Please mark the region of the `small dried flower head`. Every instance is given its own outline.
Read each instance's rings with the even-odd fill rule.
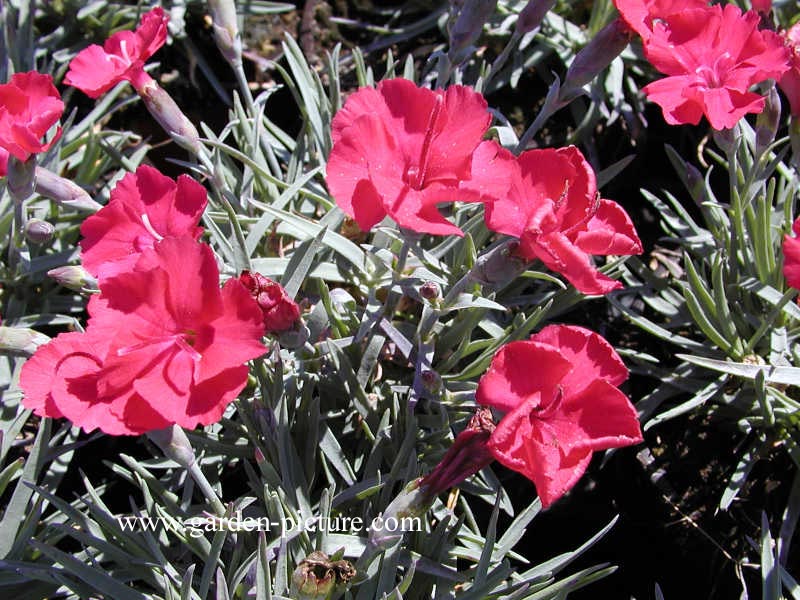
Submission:
[[[440,286],[436,282],[432,281],[426,281],[420,288],[420,294],[424,299],[429,300],[433,300],[440,297]]]
[[[326,598],[337,588],[346,584],[356,575],[356,569],[348,560],[331,560],[329,556],[321,551],[315,551],[310,554],[298,564],[292,575],[292,584],[294,597],[308,600]]]
[[[292,329],[295,323],[300,317],[300,309],[296,302],[290,298],[283,287],[278,283],[258,273],[252,273],[248,271],[243,271],[238,279],[248,290],[256,300],[263,313],[266,333],[278,333]]]

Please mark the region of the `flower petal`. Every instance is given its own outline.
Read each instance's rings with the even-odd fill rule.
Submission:
[[[486,373],[481,377],[476,394],[476,400],[480,404],[508,412],[536,397],[538,402],[539,394],[545,394],[547,402],[554,396],[561,381],[570,371],[572,367],[567,357],[562,356],[558,349],[536,341],[516,341],[505,345],[496,353]]]
[[[532,341],[550,346],[558,350],[559,354],[572,365],[572,370],[559,381],[567,397],[579,392],[595,379],[602,379],[614,386],[618,386],[628,378],[629,372],[619,355],[605,339],[596,333],[583,327],[567,325],[549,325],[531,337]]]
[[[578,232],[575,238],[576,246],[586,253],[593,255],[633,255],[640,254],[643,250],[642,245],[634,226],[626,211],[614,201],[602,199],[594,216],[588,221],[586,230]]]

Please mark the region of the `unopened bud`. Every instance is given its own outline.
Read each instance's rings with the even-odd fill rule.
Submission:
[[[29,356],[33,354],[37,348],[49,342],[50,338],[46,335],[31,329],[4,326],[0,326],[0,352],[16,355]]]
[[[235,3],[233,0],[208,0],[208,6],[211,16],[216,44],[223,55],[230,63],[235,64],[241,62],[242,48]]]
[[[40,195],[50,199],[65,207],[88,212],[96,212],[103,206],[94,201],[85,190],[72,181],[62,177],[44,168],[36,167],[35,191]]]
[[[758,148],[765,148],[774,141],[779,125],[781,113],[781,102],[776,88],[773,84],[766,96],[764,110],[757,116],[756,125],[756,140]]]
[[[398,543],[406,532],[405,526],[425,514],[432,504],[436,494],[428,494],[419,486],[423,478],[418,478],[407,484],[403,489],[389,504],[381,516],[383,522],[397,523],[398,527],[392,529],[384,528],[371,528],[369,532],[369,543],[373,548],[385,550]]]
[[[438,394],[441,389],[442,380],[439,374],[432,370],[426,370],[421,373],[420,378],[423,386],[426,391],[433,395]]]
[[[185,468],[192,466],[196,460],[194,452],[190,442],[183,429],[177,425],[158,430],[154,430],[147,433],[148,438],[156,444],[161,449],[165,456]]]
[[[277,334],[277,339],[280,346],[287,349],[292,349],[299,348],[305,345],[310,336],[310,330],[299,318],[290,329],[282,331]]]
[[[97,280],[86,271],[83,267],[74,265],[68,265],[47,271],[47,275],[63,286],[74,291],[87,292],[99,291]]]
[[[37,244],[42,244],[46,243],[52,239],[56,228],[50,223],[40,219],[32,218],[26,223],[24,231],[26,238],[30,241]]]
[[[137,91],[149,112],[176,143],[197,157],[202,150],[199,133],[187,116],[182,112],[170,95],[151,78],[147,77],[143,82],[136,86]]]
[[[592,38],[587,45],[578,52],[567,71],[560,95],[562,99],[569,99],[573,96],[579,94],[581,89],[590,82],[609,65],[630,43],[633,33],[630,29],[621,19],[617,18],[607,25]]]
[[[552,9],[555,4],[556,0],[530,0],[520,13],[516,25],[516,33],[521,36],[539,27],[547,13]]]
[[[465,0],[458,16],[450,32],[450,47],[448,53],[451,61],[456,64],[461,63],[466,57],[471,46],[477,41],[483,30],[484,25],[495,11],[497,0]]]
[[[314,600],[328,598],[338,589],[344,587],[356,574],[356,570],[348,560],[331,560],[325,552],[315,551],[310,554],[298,564],[292,575],[292,597],[301,600]]]
[[[796,168],[800,168],[800,117],[792,116],[790,120],[789,133],[792,152],[792,162]]]
[[[687,162],[685,163],[686,171],[686,178],[689,190],[692,197],[696,204],[700,206],[707,200],[705,188],[705,180],[701,172],[693,165]]]
[[[20,202],[28,198],[33,194],[35,182],[36,164],[36,155],[31,155],[26,161],[22,161],[13,156],[9,157],[7,165],[7,188],[12,197],[16,201]]]
[[[499,289],[517,277],[527,269],[529,261],[517,253],[520,243],[516,240],[509,241],[480,256],[470,272],[471,278],[481,284]]]

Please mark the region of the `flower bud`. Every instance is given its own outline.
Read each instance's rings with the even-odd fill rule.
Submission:
[[[68,265],[47,271],[47,275],[63,286],[74,291],[87,292],[99,291],[97,280],[86,271],[83,267],[74,265]]]
[[[199,133],[187,116],[182,112],[170,95],[151,78],[147,76],[133,82],[142,100],[150,113],[176,143],[197,157],[202,150]]]
[[[278,283],[258,273],[252,273],[248,271],[243,271],[238,279],[248,290],[252,296],[257,302],[263,313],[266,333],[277,333],[293,329],[300,316],[300,308],[288,295],[283,287]]]
[[[781,102],[776,87],[773,85],[767,93],[765,101],[765,106],[761,113],[757,116],[756,125],[756,140],[758,148],[764,148],[774,141],[780,122],[781,110]]]
[[[187,468],[193,465],[196,459],[193,449],[189,440],[182,428],[176,424],[159,430],[154,430],[147,433],[148,438],[156,444],[162,451],[166,457],[174,461],[182,467]]]
[[[305,345],[310,336],[310,329],[303,323],[301,319],[297,319],[290,329],[277,333],[277,337],[279,345],[284,348],[291,349],[299,348]]]
[[[357,574],[353,564],[346,560],[331,560],[325,552],[315,551],[310,554],[298,564],[292,575],[292,597],[301,600],[310,600],[328,598],[339,588],[345,585]]]
[[[555,4],[555,0],[530,0],[519,14],[515,32],[521,36],[539,27],[547,13],[552,9]]]
[[[240,63],[242,58],[242,46],[235,4],[234,0],[208,0],[208,8],[211,14],[212,24],[216,43],[223,56],[232,64]]]
[[[442,379],[438,373],[432,370],[428,369],[420,373],[420,379],[425,390],[432,395],[438,395],[441,390]]]
[[[470,272],[470,277],[483,285],[499,289],[516,278],[527,269],[529,261],[516,253],[519,246],[518,240],[511,240],[480,256]]]
[[[457,18],[450,32],[450,47],[448,53],[451,61],[456,64],[461,63],[466,57],[471,46],[476,42],[483,30],[484,25],[494,12],[498,0],[465,0]]]
[[[630,29],[621,19],[617,18],[607,25],[592,38],[587,45],[578,52],[567,71],[560,93],[560,98],[568,100],[579,94],[584,85],[588,84],[614,60],[628,45],[632,39],[633,33]]]
[[[72,181],[62,177],[44,168],[36,167],[35,191],[39,194],[52,200],[63,206],[89,212],[96,212],[103,206],[94,201],[86,191]]]
[[[30,356],[35,352],[38,347],[49,342],[50,338],[46,335],[31,329],[4,326],[0,326],[0,352],[16,355]]]
[[[33,194],[35,182],[36,164],[36,159],[35,155],[31,155],[26,161],[22,161],[13,156],[9,157],[7,165],[7,187],[9,192],[14,200],[20,202],[26,199]]]
[[[27,239],[32,242],[38,244],[44,244],[51,240],[55,231],[55,227],[51,223],[37,218],[32,218],[25,225],[24,233]]]

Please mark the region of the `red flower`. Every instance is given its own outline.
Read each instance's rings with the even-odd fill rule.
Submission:
[[[0,177],[7,175],[8,166],[9,154],[4,148],[0,148]]]
[[[327,184],[339,207],[354,219],[362,230],[369,230],[388,215],[402,227],[422,233],[463,235],[460,229],[445,219],[436,208],[436,204],[457,201],[472,202],[505,193],[504,174],[484,168],[484,163],[492,163],[497,153],[496,143],[480,142],[491,121],[486,102],[481,95],[464,86],[452,86],[445,90],[434,91],[419,87],[404,78],[381,81],[376,88],[362,88],[352,95],[332,120],[333,147],[327,165]]]
[[[122,81],[129,81],[138,89],[151,78],[144,71],[144,63],[166,42],[168,17],[159,6],[142,16],[140,24],[135,31],[122,31],[114,34],[105,41],[103,48],[95,44],[84,49],[71,61],[69,70],[64,79],[65,84],[76,87],[92,98],[98,97]]]
[[[177,183],[150,166],[141,165],[135,172],[125,175],[112,191],[109,203],[99,211],[85,220],[80,229],[84,239],[80,242],[83,266],[95,277],[107,277],[133,269],[142,251],[153,247],[157,241],[170,237],[187,237],[198,239],[203,229],[197,226],[207,202],[207,194],[202,185],[185,175],[178,176]]]
[[[761,12],[761,13],[768,14],[772,9],[772,0],[752,0],[751,4],[754,11]]]
[[[643,90],[650,100],[660,105],[666,121],[671,124],[697,124],[704,114],[714,129],[732,128],[745,114],[761,112],[765,101],[761,95],[748,91],[751,86],[768,79],[778,79],[789,67],[789,54],[780,37],[776,33],[757,29],[761,18],[753,10],[742,14],[739,8],[730,4],[686,10],[671,15],[653,25],[653,34],[645,43],[645,54],[650,62],[668,77],[647,85]]]
[[[33,71],[13,74],[10,82],[0,85],[0,146],[21,161],[26,161],[31,155],[48,150],[62,134],[60,126],[55,136],[48,143],[42,143],[42,139],[49,129],[59,121],[64,109],[64,105],[50,75],[47,75]]]
[[[265,329],[266,333],[278,333],[290,329],[300,317],[300,309],[296,302],[287,294],[285,289],[278,283],[258,273],[251,273],[247,271],[243,271],[238,279],[257,302],[262,312]]]
[[[793,224],[794,237],[787,235],[784,238],[783,249],[784,259],[783,272],[787,285],[796,289],[800,289],[800,237],[800,217]]]
[[[800,116],[800,23],[793,26],[786,31],[780,32],[789,50],[790,56],[790,69],[786,71],[779,81],[779,86],[789,100],[791,113],[795,117]]]
[[[97,428],[109,434],[137,434],[175,424],[189,428],[218,421],[228,403],[234,400],[246,383],[248,369],[244,363],[265,353],[260,340],[263,334],[262,313],[245,288],[237,280],[229,280],[221,290],[218,285],[219,276],[211,249],[187,237],[165,239],[142,254],[133,271],[100,283],[101,294],[92,298],[89,304],[90,321],[86,333],[64,333],[37,351],[23,366],[19,384],[25,393],[24,404],[42,416],[65,417],[88,431]]]
[[[647,42],[652,35],[655,23],[665,20],[668,16],[689,9],[706,7],[708,3],[704,0],[613,0],[623,20],[627,23],[629,27],[641,36],[643,41]]]
[[[642,253],[642,246],[632,223],[626,212],[615,202],[599,198],[594,172],[577,148],[571,146],[567,148],[532,150],[523,153],[516,159],[504,150],[504,157],[514,168],[509,193],[504,197],[486,205],[486,220],[488,229],[520,238],[519,254],[530,260],[538,258],[549,268],[564,275],[579,291],[588,294],[603,294],[621,287],[620,283],[602,274],[592,265],[590,255],[628,255]]]
[[[569,490],[585,472],[594,451],[639,443],[643,440],[635,408],[617,386],[627,378],[628,372],[617,353],[602,337],[582,327],[555,325],[547,327],[527,341],[512,342],[499,350],[477,388],[477,402],[507,412],[490,437],[489,447],[496,459],[506,466],[523,474],[533,481],[544,506],[548,506]]]

